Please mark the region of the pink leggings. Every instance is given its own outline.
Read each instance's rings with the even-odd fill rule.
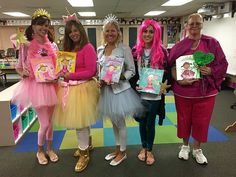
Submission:
[[[189,138],[191,133],[194,139],[200,142],[206,142],[207,140],[208,134],[208,130],[213,110],[215,101],[215,96],[204,98],[186,98],[175,95],[175,99],[177,114],[177,136],[180,138]]]
[[[54,108],[54,106],[49,107],[45,106],[44,107],[36,108],[35,108],[37,116],[38,116],[39,125],[40,125],[38,132],[38,144],[39,146],[43,146],[45,142],[45,137],[46,135],[46,140],[52,140],[53,138],[53,131],[52,116]]]

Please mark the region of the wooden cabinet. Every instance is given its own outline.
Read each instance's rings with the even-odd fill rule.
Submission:
[[[10,102],[14,91],[17,86],[18,83],[0,92],[0,146],[6,146],[15,145],[23,136],[31,126],[33,124],[37,117],[35,113],[34,109],[29,106],[24,108],[20,108],[20,107]]]

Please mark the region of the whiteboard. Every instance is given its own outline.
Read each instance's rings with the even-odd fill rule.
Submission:
[[[203,34],[209,35],[217,39],[219,42],[226,56],[226,58],[229,64],[228,66],[227,73],[232,75],[236,75],[236,17],[234,18],[227,18],[213,19],[210,21],[204,21],[203,28]]]

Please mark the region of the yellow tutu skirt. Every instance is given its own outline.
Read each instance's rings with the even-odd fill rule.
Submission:
[[[55,125],[60,127],[67,128],[78,128],[76,129],[84,128],[96,123],[97,117],[98,119],[97,112],[97,105],[99,97],[99,89],[98,89],[95,80],[91,80],[84,83],[78,85],[70,86],[69,87],[69,91],[64,108],[63,109],[62,103],[62,99],[64,95],[64,92],[66,88],[61,86],[58,86],[58,90],[57,94],[58,98],[58,103],[55,108],[53,115],[53,121]]]

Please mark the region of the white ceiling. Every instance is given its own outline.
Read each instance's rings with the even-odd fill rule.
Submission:
[[[53,19],[60,19],[63,15],[67,15],[66,6],[70,13],[73,13],[79,11],[95,11],[97,15],[95,18],[104,18],[107,14],[112,13],[116,15],[121,18],[122,17],[126,18],[133,17],[144,17],[143,15],[149,11],[154,10],[163,10],[167,11],[163,14],[159,15],[159,17],[171,17],[184,16],[196,12],[203,5],[209,2],[220,3],[224,2],[228,2],[230,0],[195,0],[186,4],[182,6],[176,7],[161,7],[162,4],[169,0],[93,0],[94,4],[94,7],[84,8],[74,8],[65,0],[0,0],[0,19],[13,19],[15,18],[2,14],[2,12],[11,11],[18,11],[30,15],[34,12],[35,9],[39,8],[43,8],[47,10],[51,15]]]

